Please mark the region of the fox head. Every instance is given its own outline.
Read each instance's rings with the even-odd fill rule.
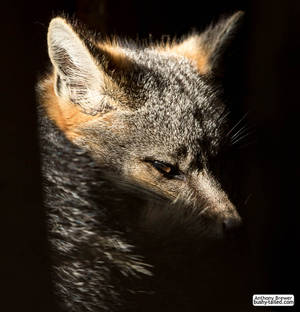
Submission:
[[[48,116],[71,142],[89,152],[93,159],[118,181],[125,181],[124,185],[132,185],[136,196],[141,196],[145,203],[140,221],[143,225],[154,230],[160,227],[171,228],[171,225],[183,223],[191,232],[216,237],[223,236],[226,231],[240,223],[240,218],[235,208],[210,170],[210,163],[226,142],[226,110],[218,94],[218,89],[214,85],[214,77],[218,74],[224,50],[228,45],[242,14],[238,12],[227,19],[223,19],[200,34],[192,34],[179,42],[174,40],[163,44],[140,45],[129,42],[122,42],[117,39],[98,41],[75,23],[60,17],[55,18],[51,21],[48,32],[48,51],[54,71],[42,81],[39,86],[42,103]]]

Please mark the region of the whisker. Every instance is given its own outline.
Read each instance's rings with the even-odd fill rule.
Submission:
[[[242,121],[244,121],[246,117],[247,117],[249,113],[247,111],[244,115],[233,127],[226,135],[227,136],[228,136],[240,125]]]
[[[230,112],[231,111],[225,111],[220,115],[219,120],[219,124],[222,124],[225,119],[229,116]]]
[[[246,130],[242,132],[231,141],[232,145],[236,145],[237,143],[241,142],[247,138],[248,138],[248,139],[254,135],[255,131],[255,130],[253,127],[252,130],[248,130],[251,128],[246,128],[248,129],[244,129]]]
[[[231,141],[232,145],[236,145],[236,144],[241,142],[246,138],[250,136],[250,133],[245,133],[245,134],[238,137],[234,140]]]
[[[249,128],[245,125],[246,126],[241,127],[236,133],[231,136],[232,141],[233,140],[240,135],[241,135],[247,131],[248,131]]]
[[[248,133],[248,128],[244,127],[246,128],[243,129],[233,137],[231,138],[230,139],[232,145],[236,144],[240,139],[242,137],[243,137],[247,136],[249,132]]]

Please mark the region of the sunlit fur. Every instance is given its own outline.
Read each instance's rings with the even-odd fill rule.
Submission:
[[[219,60],[232,35],[241,13],[237,13],[199,35],[195,34],[177,43],[146,45],[124,42],[118,39],[99,41],[75,23],[62,18],[56,18],[51,21],[48,33],[48,48],[53,70],[41,80],[38,87],[40,103],[41,144],[46,205],[48,210],[49,237],[52,244],[55,287],[63,307],[67,311],[148,311],[147,306],[140,307],[140,294],[155,297],[157,291],[155,279],[160,280],[162,274],[168,276],[169,268],[181,268],[183,258],[186,264],[200,252],[210,240],[222,240],[224,233],[224,221],[232,219],[240,223],[240,218],[234,205],[210,170],[212,162],[225,145],[230,144],[226,120],[227,112],[222,102],[214,77],[218,70]],[[180,179],[165,176],[150,164],[149,159],[156,160],[175,166],[182,174]],[[188,295],[184,285],[178,285],[184,301],[188,301]],[[198,311],[198,306],[192,301],[186,311]]]

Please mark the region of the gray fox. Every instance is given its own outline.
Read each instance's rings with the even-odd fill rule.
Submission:
[[[239,227],[241,219],[235,207],[210,169],[216,157],[223,147],[230,144],[227,110],[220,96],[216,78],[219,74],[223,55],[243,14],[238,12],[214,24],[199,34],[193,33],[179,41],[174,39],[148,45],[119,39],[99,39],[77,23],[64,17],[55,17],[50,23],[48,33],[48,51],[53,69],[38,84],[42,163],[46,205],[48,213],[49,233],[53,257],[53,279],[62,309],[68,311],[200,311],[199,301],[189,297],[191,279],[197,279],[195,272],[189,275],[188,268],[200,260],[201,250],[211,241],[220,241],[230,232]]]

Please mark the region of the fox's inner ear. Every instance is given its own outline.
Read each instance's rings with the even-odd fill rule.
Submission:
[[[204,32],[199,35],[192,35],[180,43],[173,46],[169,47],[171,51],[184,56],[189,59],[194,63],[201,74],[206,74],[212,72],[218,73],[222,70],[221,65],[225,51],[227,50],[241,21],[243,15],[243,11],[239,11],[227,18],[222,19],[214,25],[209,26]]]
[[[84,43],[70,25],[62,18],[57,17],[53,19],[50,23],[48,31],[48,50],[51,61],[54,67],[56,76],[55,89],[56,95],[69,100],[76,104],[80,105],[83,111],[89,114],[93,114],[99,111],[99,106],[101,102],[103,92],[100,87],[103,85],[103,76],[97,65],[95,60]]]

